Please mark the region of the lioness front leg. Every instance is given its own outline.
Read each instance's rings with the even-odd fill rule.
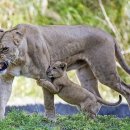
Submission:
[[[56,119],[55,111],[54,98],[54,94],[47,89],[48,83],[46,82],[42,82],[42,85],[41,82],[37,81],[38,85],[40,85],[42,88],[44,96],[44,100],[45,112],[45,116],[50,120],[51,120],[55,121]]]
[[[44,88],[48,90],[52,93],[54,94],[59,92],[59,87],[55,86],[50,82],[45,79],[40,79],[37,81],[38,85],[39,85]]]
[[[54,122],[56,119],[55,111],[54,98],[54,94],[52,93],[48,90],[44,88],[42,88],[44,95],[44,101],[45,111],[45,115],[49,120],[53,120]]]
[[[5,78],[1,76],[0,81],[0,119],[2,119],[6,116],[4,116],[5,112],[5,109],[8,101],[11,94],[12,88],[12,83],[14,78],[13,77]]]

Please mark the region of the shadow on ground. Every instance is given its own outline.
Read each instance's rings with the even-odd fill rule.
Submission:
[[[126,117],[130,117],[130,111],[127,104],[122,104],[116,107],[114,107],[102,106],[98,114],[101,115],[115,115],[117,117],[122,118]],[[44,111],[44,106],[41,104],[35,104],[37,105],[33,105],[19,106],[7,106],[6,109],[6,114],[11,111],[15,109],[16,110],[21,110],[31,113],[43,113]],[[65,115],[70,115],[78,113],[78,109],[77,111],[76,107],[66,104],[59,103],[55,105],[56,107],[56,111],[58,114]]]

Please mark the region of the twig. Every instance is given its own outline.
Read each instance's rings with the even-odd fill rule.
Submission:
[[[105,19],[108,24],[109,28],[112,30],[116,37],[119,42],[120,40],[119,34],[115,26],[113,25],[108,16],[103,5],[102,0],[98,0],[100,7],[105,18]]]

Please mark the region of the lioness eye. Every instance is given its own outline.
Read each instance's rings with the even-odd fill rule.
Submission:
[[[54,71],[56,68],[57,67],[53,67]]]

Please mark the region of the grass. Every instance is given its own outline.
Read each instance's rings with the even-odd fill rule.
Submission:
[[[119,119],[115,117],[111,116],[98,116],[96,120],[89,119],[83,114],[78,114],[71,116],[63,116],[59,115],[57,119],[57,122],[52,122],[48,120],[42,116],[38,114],[31,114],[31,115],[24,112],[13,110],[15,111],[13,111],[7,115],[7,116],[4,120],[0,121],[0,130],[130,130],[130,118]]]

